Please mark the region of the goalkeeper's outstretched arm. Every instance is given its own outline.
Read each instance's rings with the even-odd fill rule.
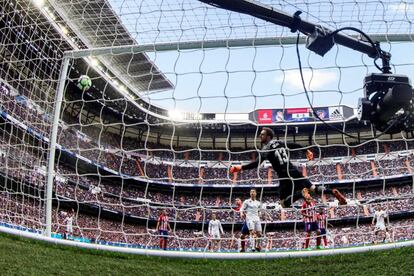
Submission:
[[[230,171],[230,173],[234,173],[239,172],[243,170],[248,170],[256,168],[262,163],[260,156],[256,158],[256,160],[245,165],[239,165],[231,166]]]

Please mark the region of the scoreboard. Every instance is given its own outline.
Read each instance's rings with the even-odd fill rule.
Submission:
[[[284,113],[284,121],[289,122],[303,122],[310,121],[311,117],[313,120],[312,111],[310,108],[289,108],[291,109],[286,109]]]

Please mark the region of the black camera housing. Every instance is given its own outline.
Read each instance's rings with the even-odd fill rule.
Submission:
[[[413,94],[413,90],[408,76],[394,74],[380,73],[374,73],[365,77],[364,82],[364,98],[359,98],[358,112],[357,112],[359,120],[370,121],[377,129],[386,133],[396,133],[405,130],[412,130],[414,126],[414,122],[406,121],[411,119],[414,110],[412,102]]]
[[[380,91],[385,91],[397,85],[407,85],[411,87],[410,79],[406,75],[391,74],[377,73],[373,73],[368,75],[364,79],[364,93],[365,97],[369,97],[373,93]]]

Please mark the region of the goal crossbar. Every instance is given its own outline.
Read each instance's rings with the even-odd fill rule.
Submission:
[[[275,46],[282,45],[291,45],[296,44],[296,37],[294,36],[286,37],[278,37],[256,38],[234,39],[217,40],[197,41],[180,42],[170,43],[140,44],[142,45],[126,45],[110,47],[104,47],[89,49],[74,50],[65,52],[64,57],[69,58],[79,58],[91,56],[95,57],[105,55],[133,54],[147,52],[161,52],[185,50],[208,49],[227,48],[250,47]],[[373,41],[384,42],[398,42],[413,41],[414,37],[410,34],[377,34],[373,35],[370,35]],[[306,36],[301,36],[299,40],[300,45],[306,43]],[[355,38],[360,38],[359,36],[353,35],[349,36]]]

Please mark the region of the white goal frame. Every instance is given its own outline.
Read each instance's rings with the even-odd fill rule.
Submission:
[[[78,58],[97,57],[110,54],[131,54],[158,51],[171,51],[197,49],[226,48],[253,46],[262,46],[294,44],[296,39],[295,37],[288,37],[284,38],[243,39],[225,40],[203,41],[172,43],[167,43],[119,46],[115,47],[108,47],[68,51],[64,53],[61,70],[58,82],[58,88],[56,92],[52,131],[49,143],[49,151],[47,171],[45,221],[45,230],[42,234],[38,234],[6,227],[0,225],[0,232],[6,233],[56,244],[108,251],[137,254],[152,256],[196,258],[231,259],[253,259],[320,256],[340,254],[358,253],[372,251],[385,250],[409,246],[414,246],[414,240],[401,242],[377,245],[370,245],[355,247],[329,249],[309,251],[270,252],[256,253],[220,253],[200,252],[178,251],[167,251],[151,249],[142,249],[96,244],[81,242],[64,240],[52,237],[52,203],[53,185],[55,174],[55,155],[59,122],[63,98],[70,60]],[[373,36],[375,40],[382,41],[412,41],[411,35],[399,35],[388,34],[386,35],[377,35]],[[171,119],[144,109],[139,104],[135,105],[142,110],[150,114],[164,119],[171,120]],[[305,43],[305,38],[301,37],[300,43]]]

